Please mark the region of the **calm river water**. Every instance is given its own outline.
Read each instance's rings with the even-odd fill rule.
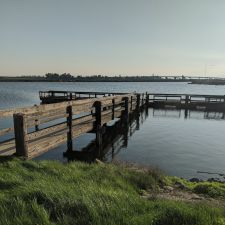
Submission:
[[[157,167],[169,174],[189,178],[193,177],[206,178],[210,176],[197,171],[221,173],[225,173],[225,122],[223,113],[189,111],[187,119],[185,118],[183,110],[162,110],[150,109],[142,113],[139,117],[134,119],[128,130],[119,135],[115,139],[108,148],[110,148],[106,157],[107,161],[118,159],[150,166]],[[9,83],[5,82],[0,84],[0,109],[22,106],[27,106],[40,103],[38,93],[41,90],[60,90],[83,91],[129,92],[137,91],[138,92],[163,93],[217,94],[225,95],[225,86],[190,85],[186,83],[136,83],[132,82],[126,83],[28,83]],[[90,145],[94,139],[94,134],[86,134],[74,140],[74,149],[79,150]],[[63,145],[42,155],[37,159],[54,159],[64,161],[62,154],[67,148]],[[0,120],[0,129],[8,126],[10,122],[5,120]]]

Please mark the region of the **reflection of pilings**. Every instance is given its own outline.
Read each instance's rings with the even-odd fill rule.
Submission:
[[[206,111],[205,113],[204,111],[204,119],[210,119],[219,120],[224,119],[224,117],[225,113],[223,112],[210,112]]]
[[[102,132],[102,139],[101,152],[99,149],[98,145],[96,141],[93,141],[88,145],[80,151],[72,151],[74,152],[66,155],[64,155],[68,158],[69,162],[71,160],[75,160],[75,159],[89,162],[94,161],[95,158],[98,158],[102,160],[106,160],[109,157],[113,159],[119,152],[122,149],[127,147],[128,145],[129,138],[133,135],[135,131],[140,129],[140,113],[135,112],[135,113],[130,114],[128,123],[125,123],[120,120],[116,122],[115,123],[114,125],[110,126],[106,126],[104,132]],[[145,109],[141,114],[145,113],[144,119],[146,119],[148,114]]]
[[[136,130],[139,130],[140,128],[140,115],[138,111],[135,119],[136,119]]]
[[[153,117],[167,117],[180,118],[181,116],[181,109],[177,110],[179,109],[157,109],[153,108]],[[160,114],[157,114],[157,112],[160,112]],[[171,113],[172,111],[172,114],[169,115],[169,113]]]
[[[225,119],[225,112],[223,111],[202,110],[195,110],[183,109],[184,119],[194,119],[192,118],[199,119],[211,119],[218,120]],[[158,109],[154,109],[153,107],[153,114],[152,112],[153,117],[167,117],[180,118],[182,114],[181,113],[182,110],[178,110]],[[170,114],[168,113],[169,111],[170,113]],[[159,112],[158,114],[156,113]]]
[[[145,107],[145,112],[144,110],[145,114],[145,120],[146,120],[149,114],[148,111],[149,113],[149,108],[147,107]]]
[[[184,114],[184,118],[187,119],[188,115],[188,109],[186,107]]]

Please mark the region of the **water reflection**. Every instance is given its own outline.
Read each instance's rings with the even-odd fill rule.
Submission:
[[[183,118],[185,120],[191,120],[195,119],[200,120],[224,120],[224,112],[218,112],[195,110],[189,110],[179,109],[181,110],[173,109],[162,109],[146,108],[138,113],[137,112],[130,116],[129,123],[124,123],[119,120],[115,121],[110,124],[107,124],[105,131],[102,137],[103,142],[101,150],[97,147],[95,139],[90,142],[87,146],[78,151],[74,151],[68,154],[68,153],[64,154],[68,161],[79,160],[89,162],[93,162],[96,158],[105,161],[113,161],[120,151],[128,148],[129,141],[136,131],[140,130],[146,119],[150,116],[150,118],[163,119],[161,118],[171,119],[175,119],[179,120]],[[140,147],[142,144],[140,142]],[[126,153],[129,154],[129,152]]]
[[[146,165],[155,166],[165,171],[169,174],[188,178],[197,177],[203,179],[211,177],[205,173],[198,174],[198,171],[225,173],[224,168],[224,163],[225,156],[223,135],[225,131],[224,120],[224,112],[216,112],[196,110],[155,109],[149,108],[142,111],[131,116],[129,123],[125,124],[118,121],[113,124],[115,125],[110,124],[106,127],[106,131],[103,135],[103,145],[101,151],[96,147],[95,138],[87,145],[78,151],[75,151],[66,156],[67,161],[76,160],[80,160],[89,162],[93,162],[97,158],[103,161],[111,162],[117,159]]]
[[[75,151],[68,153],[68,152],[63,155],[69,160],[67,161],[75,160],[79,160],[89,162],[93,162],[97,158],[103,161],[113,161],[115,157],[122,149],[126,149],[128,146],[128,142],[135,132],[140,129],[140,127],[148,117],[148,109],[141,110],[143,111],[133,113],[130,117],[128,123],[124,123],[123,121],[119,120],[114,121],[107,125],[104,132],[102,136],[102,145],[101,149],[98,148],[94,139],[85,147],[80,150],[82,151]]]
[[[153,117],[157,117],[161,118],[165,117],[170,118],[181,118],[183,117],[185,119],[203,119],[220,120],[224,120],[225,118],[225,112],[223,111],[209,111],[197,110],[179,109],[154,109],[153,107],[152,115]]]

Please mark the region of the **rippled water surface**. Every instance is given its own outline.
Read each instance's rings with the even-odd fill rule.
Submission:
[[[196,173],[199,171],[225,173],[225,122],[223,113],[189,111],[186,117],[184,110],[168,110],[148,109],[135,118],[133,120],[125,132],[118,132],[118,136],[108,145],[106,160],[119,159],[158,167],[171,175],[176,175],[188,178],[193,177],[206,177],[206,174]],[[136,92],[169,93],[212,94],[218,94],[225,95],[225,86],[190,85],[186,83],[94,83],[0,83],[0,109],[29,105],[38,104],[39,100],[38,92],[41,90],[63,90],[86,91],[127,92],[138,91]],[[74,148],[80,150],[86,146],[90,146],[94,138],[94,134],[86,134],[74,140]],[[39,159],[56,159],[63,160],[62,154],[65,150],[67,146],[63,145],[39,157]],[[4,120],[0,120],[0,128],[7,127],[11,121]]]

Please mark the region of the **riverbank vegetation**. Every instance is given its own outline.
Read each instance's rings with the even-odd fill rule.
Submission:
[[[135,76],[119,75],[115,76],[115,75],[111,76],[101,75],[78,75],[74,76],[69,73],[57,74],[59,73],[46,73],[45,76],[37,75],[22,76],[8,77],[0,76],[0,82],[186,82],[190,81],[190,77],[180,76],[164,76],[154,75],[145,76],[141,75]]]
[[[159,171],[152,169],[144,169],[132,167],[128,167],[125,165],[101,164],[88,164],[77,162],[65,164],[53,161],[25,161],[17,159],[10,159],[0,161],[0,224],[10,225],[15,224],[19,225],[26,224],[65,224],[92,225],[107,224],[124,225],[128,224],[147,225],[164,225],[166,224],[177,225],[183,224],[188,225],[220,225],[225,224],[225,209],[223,205],[223,201],[225,197],[225,185],[222,183],[212,183],[204,182],[192,183],[179,178],[165,176]]]

